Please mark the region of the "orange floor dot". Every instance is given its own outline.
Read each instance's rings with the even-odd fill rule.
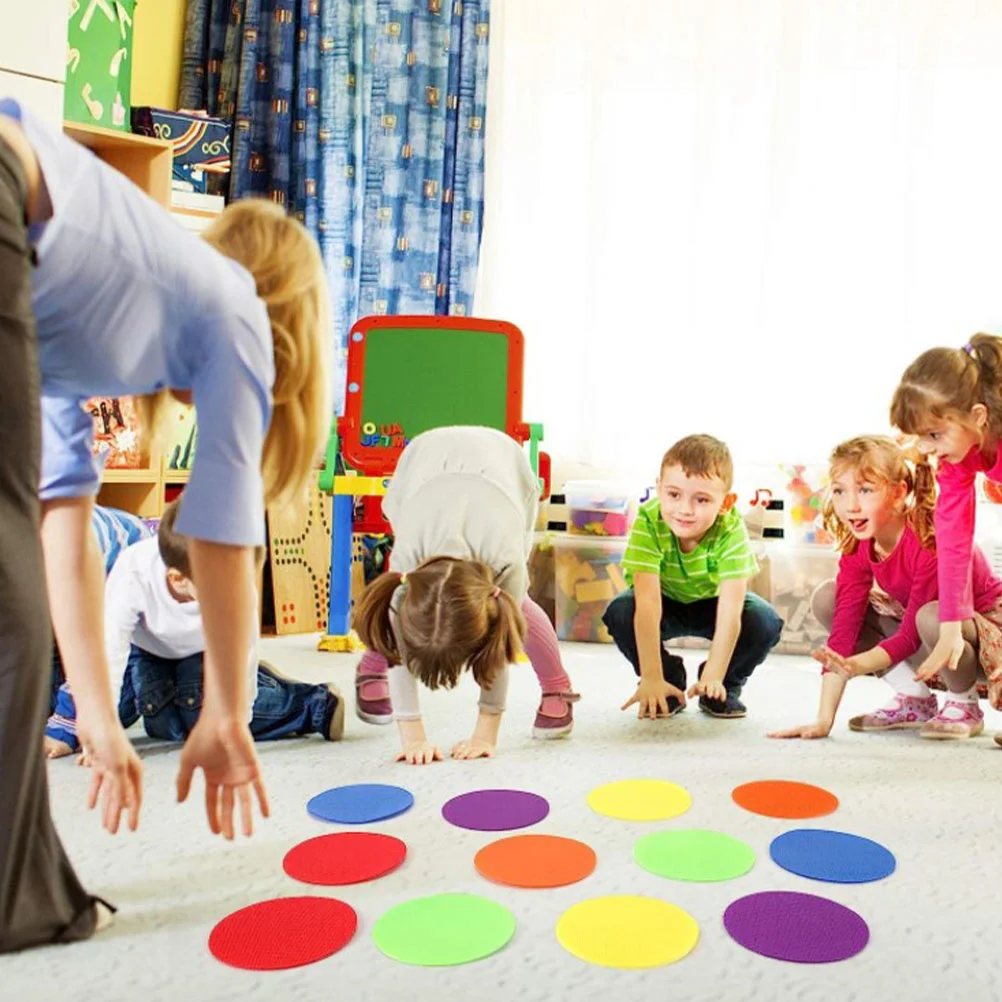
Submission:
[[[839,804],[838,798],[828,791],[814,785],[782,780],[768,780],[745,784],[736,788],[732,793],[732,797],[737,804],[750,812],[774,818],[799,819],[823,816],[834,812]]]
[[[474,861],[476,868],[481,875],[497,883],[524,888],[555,888],[580,881],[592,873],[596,864],[596,855],[590,847],[576,840],[554,836],[533,834],[503,838],[488,845],[477,853]]]

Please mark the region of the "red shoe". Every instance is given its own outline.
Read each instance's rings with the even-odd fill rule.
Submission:
[[[534,738],[546,740],[560,738],[570,734],[573,727],[573,704],[581,699],[579,694],[567,692],[560,693],[544,693],[536,714],[532,733]],[[554,716],[554,710],[558,709],[558,699],[562,705],[564,712]]]

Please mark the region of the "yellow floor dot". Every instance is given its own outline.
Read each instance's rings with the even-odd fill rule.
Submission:
[[[661,900],[639,896],[609,896],[583,901],[573,906],[560,917],[556,929],[558,941],[571,954],[590,963],[613,968],[634,969],[656,967],[676,962],[692,951],[698,941],[699,929],[695,920],[682,909]]]
[[[635,779],[610,783],[597,788],[588,795],[587,803],[595,812],[618,819],[636,821],[652,821],[669,819],[685,813],[691,806],[691,798],[687,790],[676,784],[660,780]]]

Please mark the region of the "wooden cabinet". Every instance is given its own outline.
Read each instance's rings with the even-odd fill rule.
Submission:
[[[170,142],[74,123],[65,122],[63,127],[66,134],[91,150],[103,161],[121,172],[164,207],[169,207],[171,186],[172,146]],[[188,471],[166,470],[161,454],[154,452],[146,457],[146,467],[137,469],[110,469],[105,471],[98,497],[99,503],[129,511],[142,516],[155,517],[161,515],[169,489],[187,483]]]

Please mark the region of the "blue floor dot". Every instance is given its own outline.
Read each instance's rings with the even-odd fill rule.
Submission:
[[[861,883],[879,880],[894,872],[896,865],[895,856],[883,846],[867,838],[847,833],[823,829],[797,829],[783,834],[772,841],[769,854],[779,866],[792,873],[811,879],[835,883]]]
[[[343,824],[366,824],[394,817],[408,810],[414,803],[414,796],[405,789],[396,786],[379,784],[356,784],[329,789],[311,798],[307,805],[308,814],[318,819]]]

